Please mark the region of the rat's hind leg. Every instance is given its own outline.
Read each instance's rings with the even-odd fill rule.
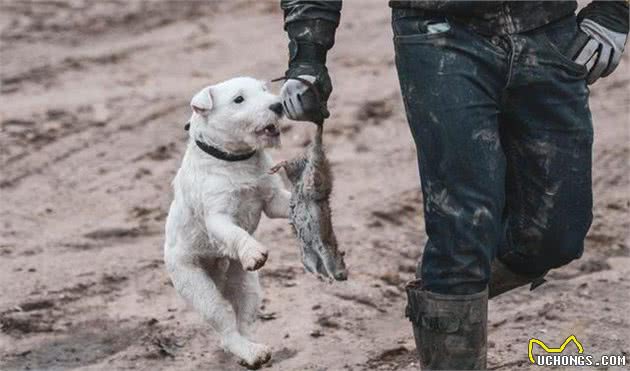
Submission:
[[[276,173],[278,171],[282,168],[284,168],[286,172],[288,178],[294,185],[300,177],[308,161],[306,154],[303,154],[293,159],[282,161],[276,165],[272,167],[269,171],[270,174]]]
[[[207,272],[199,265],[189,261],[183,261],[173,257],[166,256],[165,262],[174,286],[178,293],[190,303],[211,325],[221,337],[221,343],[224,348],[238,357],[249,367],[257,367],[269,361],[271,353],[266,346],[249,341],[239,333],[237,317],[230,302],[224,296]]]
[[[278,172],[280,169],[284,168],[288,165],[288,161],[285,160],[278,163],[269,169],[268,173],[270,174],[274,174]]]

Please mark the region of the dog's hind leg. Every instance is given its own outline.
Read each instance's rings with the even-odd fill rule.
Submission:
[[[222,346],[228,351],[239,357],[246,366],[255,368],[270,360],[271,353],[268,347],[250,341],[241,335],[238,330],[237,316],[231,304],[223,295],[215,283],[202,266],[189,262],[175,262],[167,260],[166,264],[174,286],[181,296],[185,298],[211,325],[220,336]]]
[[[231,264],[227,274],[227,279],[224,291],[225,296],[232,304],[235,311],[239,330],[242,335],[251,338],[252,334],[252,327],[258,313],[258,308],[261,302],[261,290],[257,272],[246,272],[239,264],[235,262]]]

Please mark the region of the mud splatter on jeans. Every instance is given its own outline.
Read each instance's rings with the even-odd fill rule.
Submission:
[[[425,220],[428,239],[418,276],[429,291],[448,294],[470,294],[484,289],[490,277],[490,263],[497,256],[514,271],[525,274],[537,274],[565,264],[581,255],[585,236],[591,222],[591,167],[592,129],[584,67],[574,63],[562,53],[565,47],[578,31],[575,17],[571,16],[530,32],[504,35],[481,35],[455,20],[440,16],[427,17],[421,13],[393,10],[393,21],[396,64],[409,125],[417,147],[420,176],[423,188]],[[417,24],[447,22],[451,27],[439,33],[422,32]]]

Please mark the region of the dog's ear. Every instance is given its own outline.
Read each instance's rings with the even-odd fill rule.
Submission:
[[[207,116],[212,108],[213,104],[212,96],[211,94],[210,87],[206,87],[199,92],[192,98],[191,103],[191,107],[195,113],[197,113],[203,116]]]

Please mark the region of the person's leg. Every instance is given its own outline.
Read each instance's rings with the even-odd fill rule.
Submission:
[[[503,84],[502,55],[485,40],[455,24],[445,23],[449,30],[432,34],[418,33],[419,23],[440,23],[440,18],[433,19],[418,16],[394,19],[396,64],[409,125],[416,144],[423,195],[426,230],[428,237],[419,274],[428,290],[443,294],[471,294],[485,289],[489,276],[490,263],[501,235],[501,220],[504,204],[505,161],[500,142],[498,123],[499,110],[498,102]]]
[[[486,349],[487,285],[490,273],[490,264],[501,236],[501,220],[504,204],[505,163],[500,141],[498,123],[500,93],[504,83],[506,54],[485,39],[439,17],[429,17],[407,10],[394,10],[393,25],[395,34],[396,64],[409,125],[416,144],[423,194],[425,222],[428,239],[417,280],[407,287],[408,301],[407,314],[413,324],[415,338],[422,367],[432,369],[477,369],[485,367]]]
[[[501,121],[501,138],[507,158],[506,220],[507,232],[498,252],[498,260],[510,270],[523,277],[538,277],[581,256],[585,236],[592,220],[591,165],[591,153],[593,136],[591,118],[588,103],[588,91],[585,79],[586,69],[574,63],[561,53],[578,31],[575,17],[569,17],[532,32],[513,36],[512,41],[516,51],[511,82],[504,97],[504,115]],[[506,290],[493,290],[499,293]]]

